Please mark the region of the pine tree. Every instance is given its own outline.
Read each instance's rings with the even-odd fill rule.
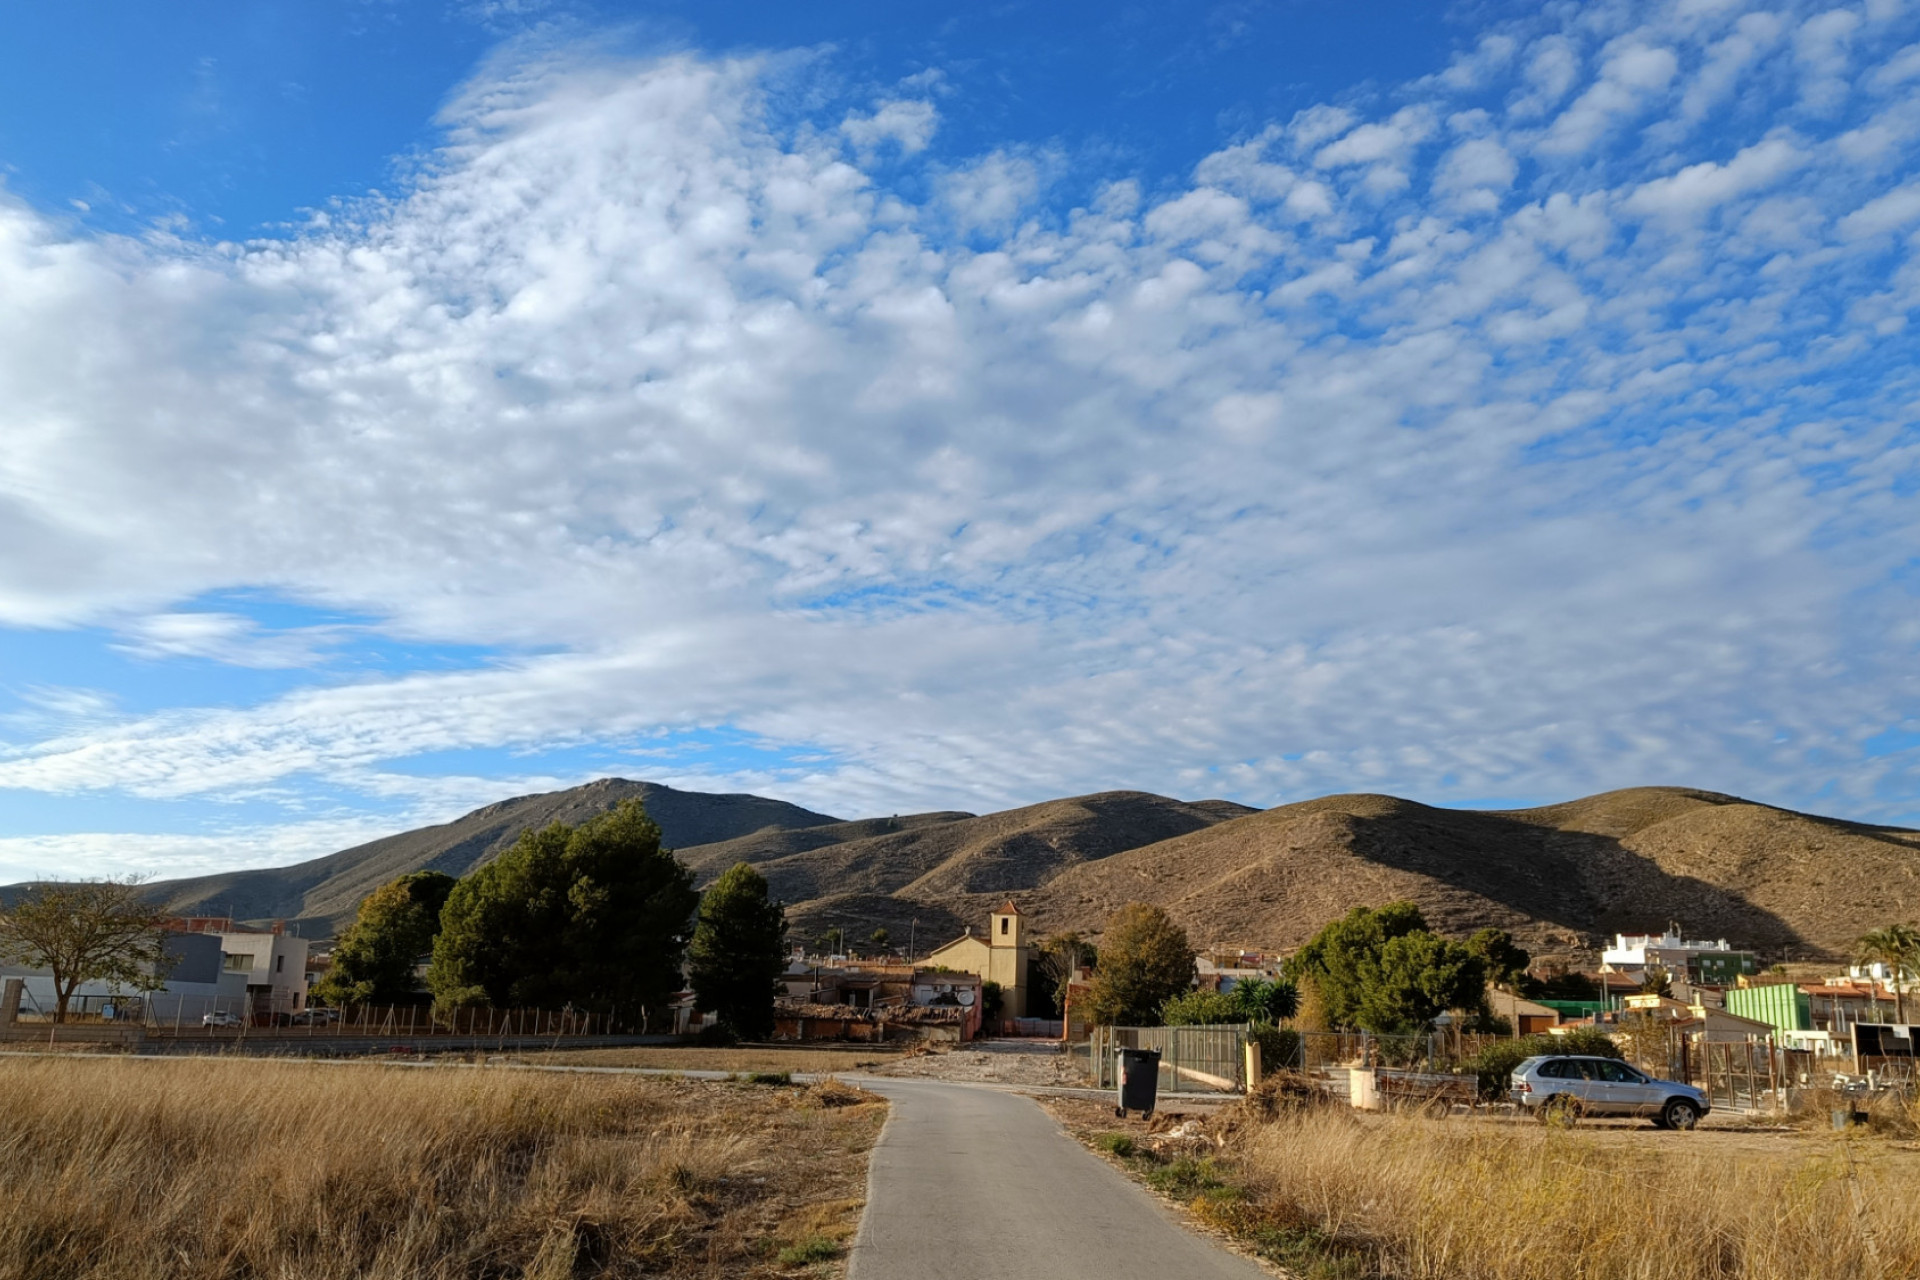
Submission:
[[[619,1012],[622,1023],[644,1025],[647,1013],[662,1014],[678,984],[690,924],[699,900],[690,872],[660,845],[660,831],[634,799],[575,827],[557,822],[540,831],[527,830],[507,853],[462,878],[447,899],[429,980],[438,1003],[557,1008],[567,1004],[597,1012]]]
[[[766,878],[744,861],[729,869],[705,891],[689,952],[689,979],[700,1011],[718,1013],[722,1025],[744,1040],[767,1039],[772,1033],[776,981],[786,966],[785,949],[786,921],[783,907],[770,899]]]

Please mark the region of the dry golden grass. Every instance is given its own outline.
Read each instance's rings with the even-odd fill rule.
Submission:
[[[1767,1152],[1751,1141],[1715,1143],[1711,1134],[1587,1133],[1534,1125],[1366,1118],[1318,1109],[1253,1130],[1233,1156],[1260,1216],[1312,1228],[1378,1259],[1378,1270],[1391,1276],[1527,1280],[1547,1274],[1572,1280],[1845,1280],[1920,1276],[1920,1159],[1911,1152],[1857,1142],[1786,1140]]]
[[[523,1071],[193,1060],[70,1060],[0,1059],[0,1280],[209,1280],[246,1277],[279,1280],[546,1280],[587,1275],[756,1276],[815,1274],[779,1262],[780,1252],[813,1240],[811,1256],[833,1255],[851,1233],[864,1191],[866,1150],[877,1135],[885,1104],[798,1089]]]
[[[1729,1132],[1662,1133],[1648,1128],[1561,1128],[1500,1120],[1421,1120],[1321,1106],[1250,1124],[1231,1116],[1204,1125],[1226,1145],[1203,1141],[1165,1146],[1142,1125],[1128,1126],[1127,1141],[1101,1134],[1122,1129],[1110,1115],[1064,1115],[1070,1125],[1123,1166],[1191,1208],[1200,1223],[1225,1231],[1301,1276],[1445,1280],[1901,1280],[1920,1275],[1920,1154],[1907,1144],[1829,1134]]]
[[[758,1047],[750,1048],[653,1047],[558,1050],[514,1054],[512,1060],[541,1065],[609,1066],[684,1071],[840,1073],[874,1069],[898,1060],[902,1055],[900,1049],[861,1045],[843,1049]]]

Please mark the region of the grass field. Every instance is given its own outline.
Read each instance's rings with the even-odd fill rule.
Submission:
[[[653,1047],[558,1050],[514,1054],[511,1060],[543,1065],[617,1066],[686,1071],[764,1072],[785,1071],[822,1074],[872,1069],[899,1060],[901,1051],[862,1045],[838,1049],[811,1047],[755,1047],[733,1048]]]
[[[1245,1108],[1202,1123],[1203,1136],[1182,1140],[1116,1121],[1105,1106],[1059,1101],[1050,1106],[1089,1144],[1192,1211],[1196,1219],[1309,1280],[1538,1280],[1899,1280],[1920,1275],[1920,1153],[1911,1142],[1811,1132],[1701,1131],[1667,1134],[1644,1126],[1564,1129],[1505,1119],[1424,1120],[1322,1107],[1251,1121]]]
[[[305,1280],[551,1280],[579,1276],[783,1276],[836,1274],[865,1194],[865,1156],[884,1117],[884,1103],[840,1086],[801,1088],[466,1068],[408,1068],[259,1061],[0,1058],[0,1280],[218,1280],[265,1277]]]

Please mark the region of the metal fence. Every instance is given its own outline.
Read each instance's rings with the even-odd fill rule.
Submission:
[[[1159,1090],[1164,1093],[1233,1093],[1245,1091],[1245,1049],[1250,1028],[1244,1024],[1143,1028],[1121,1027],[1094,1027],[1086,1045],[1072,1048],[1089,1080],[1098,1088],[1111,1088],[1117,1084],[1115,1051],[1120,1048],[1152,1049],[1161,1052]]]
[[[1733,1043],[1705,1043],[1697,1046],[1692,1081],[1707,1094],[1713,1107],[1718,1110],[1749,1112],[1775,1110],[1784,1105],[1785,1087],[1792,1078],[1791,1067],[1782,1061],[1783,1051],[1775,1050],[1770,1043],[1749,1041]]]

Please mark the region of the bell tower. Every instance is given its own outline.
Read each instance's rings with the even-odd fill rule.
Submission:
[[[1023,919],[1017,907],[1010,899],[991,914],[989,927],[988,978],[999,983],[1002,987],[1005,1017],[1027,1017],[1026,998],[1028,983],[1028,949],[1023,936]]]
[[[1006,947],[1019,948],[1023,946],[1021,913],[1013,902],[1009,899],[1001,908],[991,914],[991,929],[990,946],[996,948]]]

